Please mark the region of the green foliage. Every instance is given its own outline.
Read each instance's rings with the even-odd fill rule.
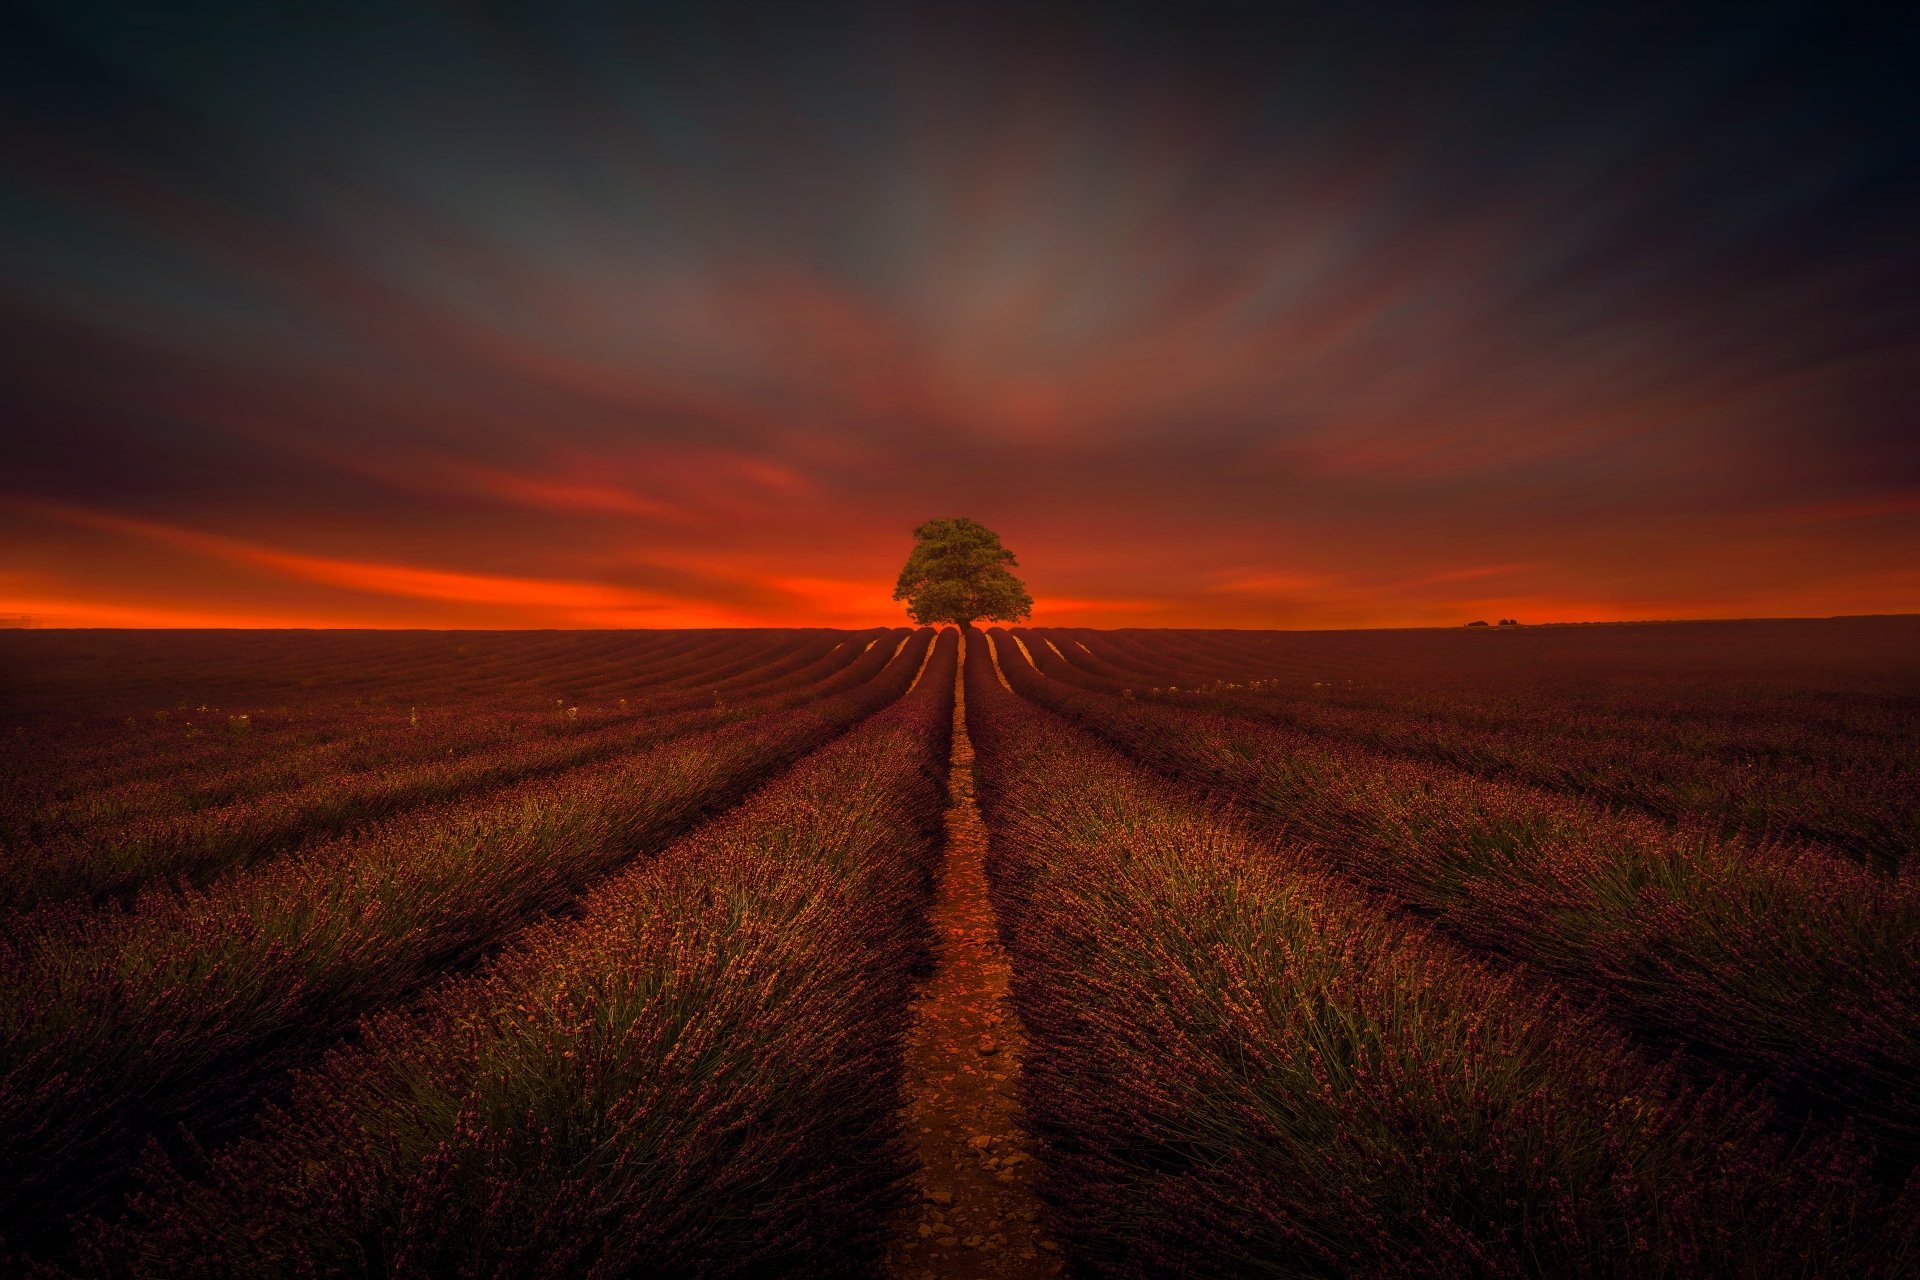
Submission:
[[[899,576],[892,599],[906,601],[910,618],[923,625],[945,622],[963,626],[978,620],[1021,621],[1030,617],[1033,601],[1023,582],[1009,570],[1018,563],[1013,553],[1004,547],[996,533],[972,519],[959,517],[928,521],[914,530],[915,546]]]

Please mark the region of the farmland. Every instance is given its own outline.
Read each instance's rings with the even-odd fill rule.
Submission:
[[[1920,1264],[1920,619],[1887,619],[1381,632],[1098,631],[1052,628],[493,633],[0,632],[0,1268],[44,1275],[945,1275],[1904,1276]]]

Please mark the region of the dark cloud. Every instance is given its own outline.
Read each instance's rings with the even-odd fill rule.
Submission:
[[[1451,621],[1464,611],[1567,617],[1890,610],[1920,606],[1920,447],[1910,371],[1920,365],[1920,135],[1913,22],[1849,6],[934,5],[150,6],[59,3],[13,19],[0,48],[0,146],[1,612],[99,621],[193,617],[519,625],[879,619],[907,528],[931,514],[967,513],[1002,527],[1058,621],[1274,624]]]

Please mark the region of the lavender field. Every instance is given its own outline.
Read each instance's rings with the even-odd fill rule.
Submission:
[[[576,632],[0,632],[0,1271],[43,1276],[609,1276],[912,1275],[1903,1276],[1920,1266],[1920,618],[1358,632],[1101,631],[1061,628]],[[964,942],[1000,964],[1005,990],[969,1013],[964,1061],[928,1069],[910,1047],[959,1013],[929,980]],[[984,927],[959,939],[939,896],[957,872],[956,811],[984,823]],[[932,1145],[945,1118],[958,1155]]]

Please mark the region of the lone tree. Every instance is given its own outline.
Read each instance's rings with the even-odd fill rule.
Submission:
[[[1014,554],[1003,546],[998,535],[974,520],[961,517],[932,520],[914,529],[915,546],[899,576],[892,599],[906,601],[910,618],[922,625],[944,622],[965,626],[977,620],[1022,621],[1030,616],[1033,601],[1023,582],[1008,570],[1018,564]]]

